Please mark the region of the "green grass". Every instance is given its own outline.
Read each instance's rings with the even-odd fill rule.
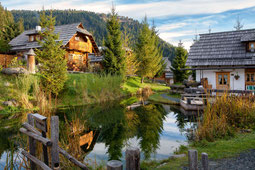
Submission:
[[[201,156],[201,153],[204,152],[208,154],[209,159],[218,160],[216,159],[228,158],[236,156],[242,152],[248,151],[250,149],[254,149],[255,147],[255,134],[254,132],[252,133],[240,134],[240,133],[235,136],[235,137],[228,139],[224,139],[218,140],[214,142],[208,142],[202,141],[198,143],[195,143],[186,148],[182,147],[181,151],[177,152],[177,154],[181,154],[183,153],[187,155],[188,151],[189,148],[198,150],[199,158],[200,160]],[[161,161],[142,162],[142,169],[149,169],[147,170],[154,169],[162,170],[167,169],[181,169],[182,166],[187,166],[188,164],[188,157],[186,156],[187,157],[176,159],[168,159]]]
[[[164,91],[170,88],[166,86],[161,84],[155,83],[151,83],[148,79],[141,85],[141,79],[137,77],[127,78],[125,81],[121,76],[113,75],[108,75],[86,74],[68,74],[68,79],[65,84],[64,88],[58,96],[58,107],[68,106],[72,105],[73,106],[88,104],[104,102],[112,100],[116,100],[120,98],[136,94],[138,90],[145,87],[150,88],[155,92]],[[0,73],[0,103],[9,99],[15,99],[22,102],[24,106],[30,101],[36,101],[34,89],[30,87],[37,83],[37,77],[33,75],[25,76],[7,76]],[[4,112],[9,111],[13,112],[16,108],[5,108]],[[4,86],[6,82],[10,83],[9,87]]]
[[[160,93],[158,94],[154,94],[149,97],[148,100],[155,102],[160,103],[168,104],[179,105],[179,102],[178,102],[174,100],[170,100],[163,97],[162,97]],[[168,95],[168,96],[176,99],[180,99],[179,95]]]
[[[142,84],[141,82],[141,78],[139,77],[132,77],[128,78],[126,82],[125,82],[123,86],[123,90],[127,93],[134,94],[141,88],[143,88],[148,87],[152,89],[152,91],[157,92],[163,91],[170,90],[170,87],[166,86],[166,85],[158,83],[152,83],[148,80],[144,80],[146,81]]]

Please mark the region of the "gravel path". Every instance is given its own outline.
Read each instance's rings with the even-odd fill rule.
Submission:
[[[255,149],[252,149],[248,151],[240,154],[236,157],[232,158],[224,159],[213,161],[209,160],[209,170],[255,170]],[[188,170],[188,167],[183,167],[183,170]],[[199,163],[199,170],[201,170],[201,163]]]

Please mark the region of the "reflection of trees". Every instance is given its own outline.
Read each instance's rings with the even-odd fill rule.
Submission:
[[[159,146],[160,134],[162,133],[163,127],[163,120],[165,119],[166,113],[162,105],[158,105],[151,104],[144,106],[135,109],[136,112],[138,116],[138,118],[140,122],[138,125],[137,129],[138,135],[136,136],[141,139],[139,144],[141,149],[144,153],[145,159],[147,159],[150,157],[151,153],[155,152],[156,150]]]
[[[80,137],[81,136],[91,131],[99,133],[94,136],[91,146],[87,150],[87,144],[82,147],[83,151],[87,152],[91,150],[95,143],[95,141],[105,143],[108,150],[107,152],[109,155],[109,159],[120,159],[122,155],[122,149],[128,139],[132,138],[137,135],[137,138],[140,138],[140,146],[146,158],[150,157],[151,153],[155,152],[159,145],[160,135],[163,129],[163,122],[167,113],[161,105],[157,105],[151,104],[144,106],[139,107],[133,110],[126,111],[126,108],[120,105],[115,103],[110,103],[97,105],[93,105],[81,108],[73,108],[72,111],[65,111],[66,118],[68,121],[72,121],[78,117],[80,124],[84,124],[87,128],[86,132],[80,133]],[[65,128],[64,124],[62,128]]]

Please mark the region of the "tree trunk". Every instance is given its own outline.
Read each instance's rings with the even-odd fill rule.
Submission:
[[[141,82],[143,85],[144,79],[144,77],[141,78]]]

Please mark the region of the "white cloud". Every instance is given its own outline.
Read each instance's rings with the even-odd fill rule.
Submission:
[[[255,1],[253,0],[206,0],[180,0],[176,1],[166,1],[146,3],[122,4],[117,5],[117,10],[121,16],[122,15],[132,17],[136,19],[141,19],[146,14],[151,18],[166,16],[187,15],[201,14],[210,13],[218,13],[229,10],[236,9],[241,9],[250,7],[255,6]],[[89,1],[72,0],[68,1],[64,0],[58,1],[53,1],[46,0],[42,1],[38,1],[23,0],[24,4],[20,1],[15,1],[17,5],[15,5],[14,1],[4,1],[2,5],[6,4],[9,9],[33,9],[40,10],[44,4],[46,9],[69,9],[86,10],[90,11],[106,13],[110,11],[112,0],[98,1],[93,2]]]

